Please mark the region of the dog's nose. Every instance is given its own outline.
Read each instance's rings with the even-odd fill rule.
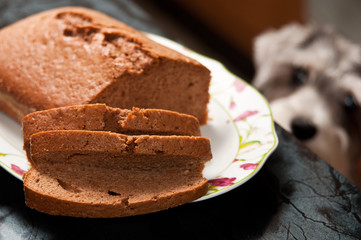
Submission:
[[[308,140],[312,138],[317,133],[317,129],[315,125],[310,121],[307,119],[301,117],[297,117],[293,119],[291,123],[291,129],[293,134],[300,140]]]

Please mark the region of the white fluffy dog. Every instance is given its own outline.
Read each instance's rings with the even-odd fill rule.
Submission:
[[[265,96],[269,100],[275,121],[285,129],[291,132],[300,140],[342,174],[352,180],[356,178],[355,173],[361,153],[361,113],[360,109],[361,97],[361,54],[360,47],[338,35],[331,28],[311,25],[290,24],[278,30],[270,30],[256,38],[254,48],[254,60],[256,68],[256,73],[253,83]]]

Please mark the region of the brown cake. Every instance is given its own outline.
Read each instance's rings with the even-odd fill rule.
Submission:
[[[211,159],[211,154],[209,140],[202,137],[178,136],[131,136],[108,132],[76,130],[58,130],[41,132],[31,135],[30,140],[31,145],[30,152],[34,165],[24,176],[24,185],[26,202],[28,206],[48,214],[81,217],[121,217],[148,213],[162,210],[192,201],[204,195],[207,191],[207,180],[201,175],[205,162]]]
[[[132,109],[132,107],[165,109],[190,114],[198,118],[200,123],[204,124],[207,119],[207,111],[206,107],[209,99],[208,90],[210,78],[210,71],[196,61],[151,40],[143,34],[120,22],[101,13],[88,9],[77,7],[66,7],[47,11],[31,16],[2,29],[0,35],[0,109],[21,123],[23,116],[31,112],[58,107],[94,103],[104,103],[113,107]]]
[[[30,148],[29,144],[30,136],[38,132],[53,130],[79,130],[108,131],[132,135],[138,134],[155,135],[177,135],[200,136],[200,127],[197,118],[188,115],[166,110],[152,109],[145,109],[133,108],[132,110],[115,108],[109,107],[104,104],[90,104],[57,108],[47,110],[39,111],[29,114],[23,118],[23,127],[24,149],[29,157]]]

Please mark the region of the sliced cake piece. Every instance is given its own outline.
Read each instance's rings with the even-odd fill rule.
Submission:
[[[104,104],[90,104],[83,105],[57,108],[35,112],[27,115],[23,119],[23,128],[24,148],[29,158],[29,140],[31,135],[38,132],[53,130],[79,130],[108,131],[125,134],[168,135],[177,135],[200,136],[200,128],[198,120],[193,116],[165,110],[153,109],[145,109],[133,108],[132,110],[115,108],[109,107]]]
[[[30,138],[30,150],[33,166],[24,176],[24,184],[26,203],[29,207],[48,214],[81,217],[120,217],[148,213],[162,210],[192,201],[204,195],[207,191],[207,180],[202,175],[204,164],[212,158],[209,139],[201,137],[179,136],[159,136],[139,135],[131,136],[109,132],[76,130],[58,130],[35,133]]]
[[[33,167],[25,175],[24,179],[25,183],[25,191],[26,203],[29,207],[41,212],[53,215],[94,218],[102,218],[123,217],[144,214],[163,210],[190,202],[203,196],[207,191],[207,180],[203,179],[199,179],[186,186],[168,187],[159,190],[153,193],[155,184],[147,190],[148,185],[144,185],[144,190],[138,192],[134,191],[132,186],[118,185],[130,189],[135,193],[131,196],[128,192],[121,192],[117,189],[113,189],[113,185],[107,187],[108,181],[105,182],[101,181],[109,176],[95,175],[103,178],[97,180],[104,183],[94,187],[84,186],[85,182],[80,186],[74,186],[72,182],[77,177],[58,178],[48,174],[41,173]],[[114,180],[116,183],[123,184],[118,181],[117,175],[111,175],[110,180]],[[152,180],[144,179],[144,182],[149,184]],[[139,185],[144,183],[136,183]]]

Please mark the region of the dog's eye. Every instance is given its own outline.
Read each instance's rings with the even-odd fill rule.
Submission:
[[[292,72],[292,76],[291,77],[292,83],[294,86],[298,86],[304,84],[306,81],[308,77],[308,71],[306,69],[298,67],[295,67]]]
[[[344,107],[347,112],[351,112],[358,107],[358,104],[356,100],[352,94],[347,94],[349,95],[346,95],[344,99],[343,104]]]

